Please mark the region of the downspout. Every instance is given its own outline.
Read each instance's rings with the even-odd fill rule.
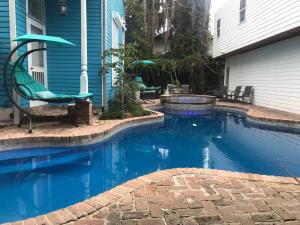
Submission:
[[[106,84],[107,86],[106,75],[106,57],[103,57],[102,59],[102,74],[101,72],[102,78],[102,111],[105,111],[107,105],[106,88],[107,90]],[[106,22],[107,24],[106,17],[106,0],[102,0],[102,8],[101,6],[102,13],[101,11],[102,19],[102,56],[104,56],[104,54],[106,50],[106,27],[107,29]]]
[[[16,5],[15,0],[9,0],[9,17],[10,35],[10,46],[12,51],[17,45],[18,44],[14,41],[17,37],[16,26]],[[14,105],[13,110],[14,120],[14,124],[19,124],[20,120],[20,111]],[[13,93],[13,97],[15,101],[15,102],[20,103],[20,98],[14,91]],[[16,61],[17,60],[17,56],[15,53],[12,57],[12,60]]]

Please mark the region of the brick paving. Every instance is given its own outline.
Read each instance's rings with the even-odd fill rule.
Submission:
[[[300,115],[298,114],[291,113],[272,109],[254,105],[242,103],[235,103],[231,102],[217,101],[216,106],[234,109],[241,109],[247,111],[247,117],[258,120],[265,121],[274,122],[278,122],[290,124],[295,124],[300,125]]]
[[[163,114],[155,111],[153,115],[137,118],[130,118],[122,120],[108,120],[104,121],[94,118],[90,125],[83,125],[76,127],[65,122],[34,122],[33,127],[34,129],[33,134],[27,134],[28,129],[26,124],[19,128],[16,126],[11,126],[11,124],[7,124],[4,126],[0,126],[0,150],[7,148],[7,146],[17,145],[21,143],[44,143],[51,142],[59,145],[63,145],[71,143],[79,143],[86,140],[90,140],[104,136],[115,129],[131,123],[137,123],[145,121],[158,120],[163,118]],[[253,105],[218,101],[216,104],[217,107],[247,111],[247,117],[254,119],[257,121],[262,121],[277,122],[287,124],[293,126],[295,125],[300,126],[300,115],[270,109]],[[46,112],[46,116],[54,116],[59,117],[61,111],[65,114],[65,110],[59,108],[53,109],[49,108]],[[143,105],[144,107],[159,106],[160,104],[160,99],[156,99]]]
[[[216,170],[194,169],[172,169],[153,173],[128,182],[109,191],[85,201],[61,210],[42,216],[8,225],[57,225],[61,224],[76,225],[209,225],[284,225],[300,225],[300,186],[293,178],[278,177],[228,172]]]
[[[154,113],[148,116],[115,120],[99,120],[96,116],[89,125],[81,125],[77,127],[66,122],[57,121],[41,122],[33,122],[33,133],[28,135],[28,125],[26,124],[21,127],[13,126],[3,127],[0,131],[0,151],[15,148],[21,148],[31,146],[35,146],[39,144],[42,146],[71,145],[77,144],[90,143],[94,140],[98,140],[107,136],[117,130],[138,124],[158,121],[162,121],[164,116],[161,112],[152,112]],[[56,118],[58,116],[60,109],[55,109],[53,113],[49,112],[45,113],[49,116],[55,114]]]
[[[209,224],[214,225],[226,224],[231,225],[300,225],[300,185],[293,179],[289,178],[227,172],[214,170],[192,169],[174,169],[150,174],[128,182],[109,191],[85,201],[43,216],[26,220],[21,222],[9,223],[9,225],[137,225],[203,225]],[[75,140],[80,141],[93,139],[104,136],[124,125],[160,119],[164,116],[160,113],[156,113],[148,117],[132,118],[124,120],[104,121],[94,120],[90,126],[75,127],[65,124],[51,122],[35,124],[35,129],[32,135],[26,134],[26,128],[11,127],[0,129],[0,144],[8,146],[12,144],[27,142],[28,143],[44,142],[48,141],[63,144]],[[247,116],[259,120],[281,122],[293,124],[300,124],[300,116],[298,115],[246,104],[217,102],[217,107],[226,107],[240,109],[247,111]],[[160,102],[156,100],[151,105],[156,105]]]

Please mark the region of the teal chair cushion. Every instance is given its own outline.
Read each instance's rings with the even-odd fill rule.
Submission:
[[[81,100],[86,99],[93,96],[94,95],[90,93],[84,94],[74,95],[56,94],[50,91],[44,86],[40,83],[34,80],[31,75],[27,73],[27,72],[23,67],[22,65],[17,65],[15,69],[15,80],[19,90],[24,96],[30,99],[46,101],[49,100],[49,102],[67,102],[75,100]]]
[[[44,91],[40,92],[36,92],[36,94],[39,98],[46,99],[56,98],[56,95],[50,91]]]

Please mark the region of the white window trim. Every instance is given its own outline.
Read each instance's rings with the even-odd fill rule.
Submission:
[[[119,13],[115,11],[112,12],[113,20],[116,24],[119,30],[120,28],[121,30],[121,28],[125,30],[126,30],[124,19],[122,19]]]
[[[114,19],[112,22],[112,48],[116,49],[119,48],[119,28],[117,23],[116,23]],[[114,67],[112,70],[112,76],[111,78],[112,82],[112,86],[115,87],[117,86],[118,75],[118,71],[114,70],[116,69]],[[118,62],[119,61],[119,57],[115,56],[112,56],[112,63]],[[117,33],[116,31],[117,29]]]

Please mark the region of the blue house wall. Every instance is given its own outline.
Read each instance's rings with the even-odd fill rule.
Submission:
[[[57,5],[57,1],[46,1],[46,31],[47,35],[60,36],[76,44],[76,46],[69,47],[49,46],[47,55],[48,61],[48,86],[50,90],[59,93],[74,94],[78,94],[80,90],[81,58],[81,24],[80,20],[81,16],[80,5],[80,0],[70,0],[68,14],[65,18],[58,14]],[[93,103],[100,107],[102,99],[101,75],[100,77],[99,73],[101,66],[101,2],[100,1],[87,1],[87,21],[88,43],[88,65],[89,87],[89,92],[94,93]]]
[[[10,51],[10,37],[9,16],[9,9],[8,0],[0,0],[0,51],[0,100],[0,107],[10,107],[11,105],[6,95],[3,87],[2,72],[3,65]]]
[[[26,14],[26,0],[16,0],[16,34],[18,36],[16,37],[21,36],[27,33]],[[29,107],[29,101],[25,99],[21,98],[20,101],[22,107]],[[18,56],[20,56],[26,52],[27,48],[27,46],[24,46],[18,50]],[[26,61],[24,63],[25,68],[27,68],[27,58]]]
[[[81,59],[81,45],[80,0],[69,0],[69,9],[68,16],[63,17],[58,14],[57,1],[45,0],[46,8],[46,35],[60,36],[76,44],[76,46],[70,47],[64,47],[49,45],[47,54],[48,84],[49,89],[58,93],[75,94],[79,93],[80,89]],[[112,27],[113,19],[112,17],[113,11],[117,11],[122,18],[124,15],[124,7],[123,0],[107,0],[106,23],[106,34],[102,34],[101,27],[101,0],[95,0],[91,1],[87,0],[87,20],[88,42],[88,62],[89,92],[94,93],[94,104],[101,107],[102,97],[101,60],[102,56],[102,35],[106,35],[106,49],[112,48]],[[8,0],[0,0],[0,42],[1,46],[0,51],[0,67],[2,69],[3,63],[10,51],[9,9],[8,4]],[[16,25],[17,37],[27,33],[26,16],[26,0],[16,0]],[[1,86],[0,84],[0,107],[11,107],[2,85],[2,70],[0,75]],[[111,75],[111,71],[107,76],[107,96],[109,100],[112,96],[113,92]],[[26,46],[17,52],[19,56],[26,51]],[[122,43],[122,29],[120,29],[119,36],[120,45]],[[21,100],[23,106],[29,106],[28,101]],[[24,65],[27,66],[27,60]]]
[[[119,14],[122,18],[125,16],[125,12],[123,0],[108,0],[107,5],[107,18],[106,16],[107,22],[107,27],[106,25],[107,33],[106,31],[107,38],[106,45],[106,49],[111,49],[112,47],[112,29],[113,17],[112,15],[114,11],[119,13]],[[107,83],[106,81],[107,89],[106,87],[107,93],[107,98],[108,100],[112,98],[114,93],[114,89],[112,85],[112,70],[110,70],[110,71],[107,75]],[[119,41],[120,47],[123,43],[122,42],[122,35],[123,31],[121,27],[119,30]],[[111,57],[110,57],[106,60],[111,63]]]

